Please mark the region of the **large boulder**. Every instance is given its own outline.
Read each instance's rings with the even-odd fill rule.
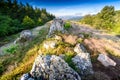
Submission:
[[[53,55],[52,56],[46,55],[48,56],[39,55],[36,59],[34,63],[31,72],[30,70],[30,74],[32,77],[33,79],[38,80],[81,80],[81,79],[77,72],[76,72],[70,67],[69,66],[64,60],[57,56]],[[28,80],[30,78],[32,78],[30,77],[25,80]]]
[[[65,42],[66,42],[70,44],[75,45],[77,42],[78,37],[73,35],[64,35],[63,37]]]
[[[34,80],[30,74],[31,73],[26,73],[25,75],[24,73],[20,80]]]
[[[77,54],[82,53],[88,52],[87,51],[83,45],[81,44],[77,44],[74,49],[74,52],[79,53]]]
[[[78,54],[76,56],[72,58],[73,63],[75,64],[76,68],[79,68],[77,70],[80,75],[83,76],[83,77],[88,75],[93,74],[92,63],[91,64],[90,54],[86,52],[86,50],[82,45],[78,44],[77,44],[74,49],[74,51]]]
[[[61,19],[54,19],[50,27],[50,28],[48,36],[52,36],[50,35],[52,34],[56,31],[62,31],[60,32],[64,33],[64,21]]]
[[[15,45],[17,43],[24,43],[28,41],[31,41],[33,37],[33,35],[31,31],[29,30],[24,30],[20,33],[20,37],[19,37],[14,41]]]
[[[106,67],[111,66],[116,66],[116,62],[109,58],[107,55],[103,54],[99,54],[98,58],[96,59],[99,61]]]

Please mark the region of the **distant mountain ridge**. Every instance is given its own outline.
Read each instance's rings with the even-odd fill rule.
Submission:
[[[60,16],[59,18],[63,19],[64,20],[79,20],[83,18],[83,16]]]

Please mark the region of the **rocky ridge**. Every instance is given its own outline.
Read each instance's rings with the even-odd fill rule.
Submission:
[[[92,57],[94,53],[97,53],[97,58],[98,58],[97,62],[101,65],[99,66],[104,65],[104,67],[105,68],[109,68],[109,65],[105,65],[103,64],[110,64],[113,68],[117,68],[119,65],[117,61],[116,63],[116,60],[110,57],[107,56],[109,55],[105,55],[105,60],[99,56],[98,55],[98,54],[103,53],[103,54],[107,54],[107,53],[104,47],[107,47],[102,45],[99,42],[104,42],[102,41],[98,41],[98,43],[97,43],[93,45],[95,38],[90,39],[91,41],[87,41],[89,40],[89,38],[87,40],[86,38],[86,34],[81,34],[75,33],[76,31],[73,33],[75,34],[80,38],[85,38],[82,43],[77,42],[78,38],[74,36],[71,35],[67,36],[68,37],[61,37],[57,35],[56,34],[54,38],[55,40],[48,41],[43,44],[45,49],[47,50],[51,49],[55,49],[57,44],[56,39],[57,40],[63,41],[72,45],[74,45],[74,50],[75,56],[73,56],[71,60],[72,60],[73,64],[73,66],[74,64],[76,69],[73,69],[64,59],[64,57],[62,58],[57,55],[42,55],[41,54],[42,53],[44,54],[44,52],[40,51],[40,54],[37,58],[36,58],[31,71],[30,72],[25,74],[22,77],[21,75],[21,80],[81,80],[86,78],[87,77],[92,76],[88,79],[90,80],[100,80],[100,76],[102,80],[112,80],[112,78],[104,73],[105,72],[96,72],[97,70],[93,69],[96,67],[93,64],[92,59],[93,61]],[[54,19],[52,24],[51,25],[48,36],[54,36],[54,35],[53,35],[55,31],[61,31],[63,33],[65,32],[64,27],[64,21],[63,21],[60,19]],[[70,36],[70,38],[74,38],[74,40],[69,40],[68,41],[69,37]],[[119,80],[119,76],[118,74],[116,80]],[[99,79],[96,77],[94,76],[99,76]],[[119,46],[117,45],[113,45],[116,46],[119,48]],[[92,37],[90,36],[89,36],[87,34],[87,37]],[[100,46],[95,46],[98,45]],[[84,46],[83,44],[84,42]],[[93,78],[95,79],[92,79]]]

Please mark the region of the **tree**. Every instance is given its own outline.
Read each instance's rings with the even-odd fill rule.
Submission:
[[[39,26],[43,24],[43,20],[40,18],[38,18],[37,25]]]
[[[33,8],[30,4],[26,3],[26,5],[24,2],[24,4],[20,2],[17,1],[19,0],[0,0],[0,17],[1,17],[0,21],[0,31],[2,31],[2,35],[1,33],[0,35],[5,36],[3,35],[13,34],[20,31],[24,29],[27,29],[32,28],[38,25],[41,25],[54,18],[54,16],[50,14],[45,10],[47,9]],[[1,15],[3,16],[2,18]],[[22,24],[22,28],[21,26]],[[4,26],[6,27],[3,27]]]
[[[10,17],[6,16],[0,15],[0,36],[5,36],[9,34],[9,33],[13,31],[10,26],[10,24],[12,20]]]
[[[35,24],[34,20],[29,17],[30,16],[25,16],[23,19],[22,25],[26,28],[33,28]]]
[[[82,22],[80,23],[88,24],[94,26],[99,29],[104,29],[111,30],[114,25],[115,21],[114,19],[115,11],[114,6],[106,6],[100,11],[102,12],[100,12],[96,15],[86,15],[83,19],[79,20]]]
[[[47,20],[48,22],[48,17],[47,16],[43,11],[41,14],[41,18],[44,22],[44,24]]]
[[[81,21],[81,23],[85,24],[89,24],[92,25],[93,23],[93,18],[92,20],[93,16],[89,15],[88,15],[84,16],[84,17]]]
[[[100,15],[99,16],[102,20],[102,27],[106,28],[104,29],[108,29],[112,28],[113,24],[114,26],[114,18],[113,20],[115,13],[114,6],[105,6],[101,11]]]

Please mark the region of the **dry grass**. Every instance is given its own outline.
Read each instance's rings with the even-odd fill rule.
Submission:
[[[0,78],[0,80],[18,80],[21,75],[28,72],[29,70],[30,72],[33,63],[38,54],[39,46],[39,45],[45,38],[48,33],[47,34],[48,31],[47,30],[49,29],[45,28],[47,29],[42,29],[42,32],[44,33],[39,34],[39,36],[34,39],[28,46],[24,47],[21,48],[19,52],[18,50],[18,53],[14,54],[16,55],[14,56],[10,58],[9,57],[10,61],[8,64],[14,63],[14,62],[18,61],[18,64],[16,68],[10,72],[6,73],[8,74],[3,74]],[[4,58],[7,59],[9,58]]]

